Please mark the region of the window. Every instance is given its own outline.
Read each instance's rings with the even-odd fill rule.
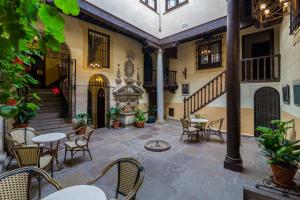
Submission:
[[[283,99],[283,103],[288,104],[290,104],[290,86],[288,85],[286,85],[282,87],[282,93]]]
[[[110,57],[109,52],[110,54],[110,39],[108,35],[91,30],[88,30],[88,67],[91,68],[109,68],[110,62],[109,64]]]
[[[222,62],[222,40],[220,39],[216,40],[206,41],[197,41],[197,69],[209,68],[214,67],[220,67]]]
[[[190,85],[188,84],[182,84],[182,96],[188,96],[190,93]]]
[[[292,34],[297,30],[300,25],[300,0],[292,0],[291,4],[290,15],[291,15],[290,18],[291,18],[290,23],[290,34]]]
[[[171,10],[185,4],[186,3],[188,3],[188,0],[166,0],[166,11]]]
[[[151,9],[155,11],[157,10],[157,1],[155,0],[140,0],[140,2],[141,2]]]

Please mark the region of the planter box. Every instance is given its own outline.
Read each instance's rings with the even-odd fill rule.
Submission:
[[[126,127],[126,126],[130,126],[134,125],[135,113],[133,112],[131,113],[121,113],[120,116],[119,121],[120,119],[121,126]]]

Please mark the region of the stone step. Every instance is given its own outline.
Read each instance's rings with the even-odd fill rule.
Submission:
[[[71,127],[73,125],[70,123],[58,123],[46,124],[42,123],[40,124],[31,124],[30,126],[35,129],[35,130],[39,132],[42,131],[46,131],[47,129],[47,131],[56,129],[65,128]]]
[[[46,129],[38,131],[40,134],[53,133],[55,132],[60,133],[65,133],[69,132],[73,130],[72,127],[73,126],[70,126],[61,128],[50,129]]]
[[[46,125],[53,124],[66,123],[64,118],[52,118],[41,120],[38,119],[38,116],[36,120],[32,120],[29,122],[31,126],[32,125],[39,125],[41,124]]]
[[[61,114],[56,112],[54,113],[39,113],[32,121],[46,120],[49,119],[60,118]]]
[[[39,107],[41,108],[45,108],[58,107],[60,108],[62,105],[63,104],[59,101],[55,102],[45,102],[43,101],[39,103]]]

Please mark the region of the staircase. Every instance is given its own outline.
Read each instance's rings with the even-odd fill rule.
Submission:
[[[72,127],[71,123],[66,123],[64,118],[61,117],[62,105],[62,101],[60,96],[54,96],[51,89],[32,89],[32,93],[37,93],[40,98],[41,98],[40,105],[40,110],[38,110],[37,115],[34,119],[30,121],[30,127],[34,128],[37,132],[42,133],[60,132],[64,132],[68,131],[72,129]]]
[[[191,114],[193,114],[200,110],[207,105],[224,94],[226,91],[226,81],[225,83],[226,77],[226,71],[223,71],[223,72],[214,78],[197,91],[187,98],[184,98],[184,118],[188,117]]]

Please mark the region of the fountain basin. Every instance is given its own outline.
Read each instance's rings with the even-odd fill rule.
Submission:
[[[145,149],[149,151],[156,152],[162,152],[170,150],[171,146],[169,143],[163,140],[150,140],[149,142],[148,140],[144,146]]]

